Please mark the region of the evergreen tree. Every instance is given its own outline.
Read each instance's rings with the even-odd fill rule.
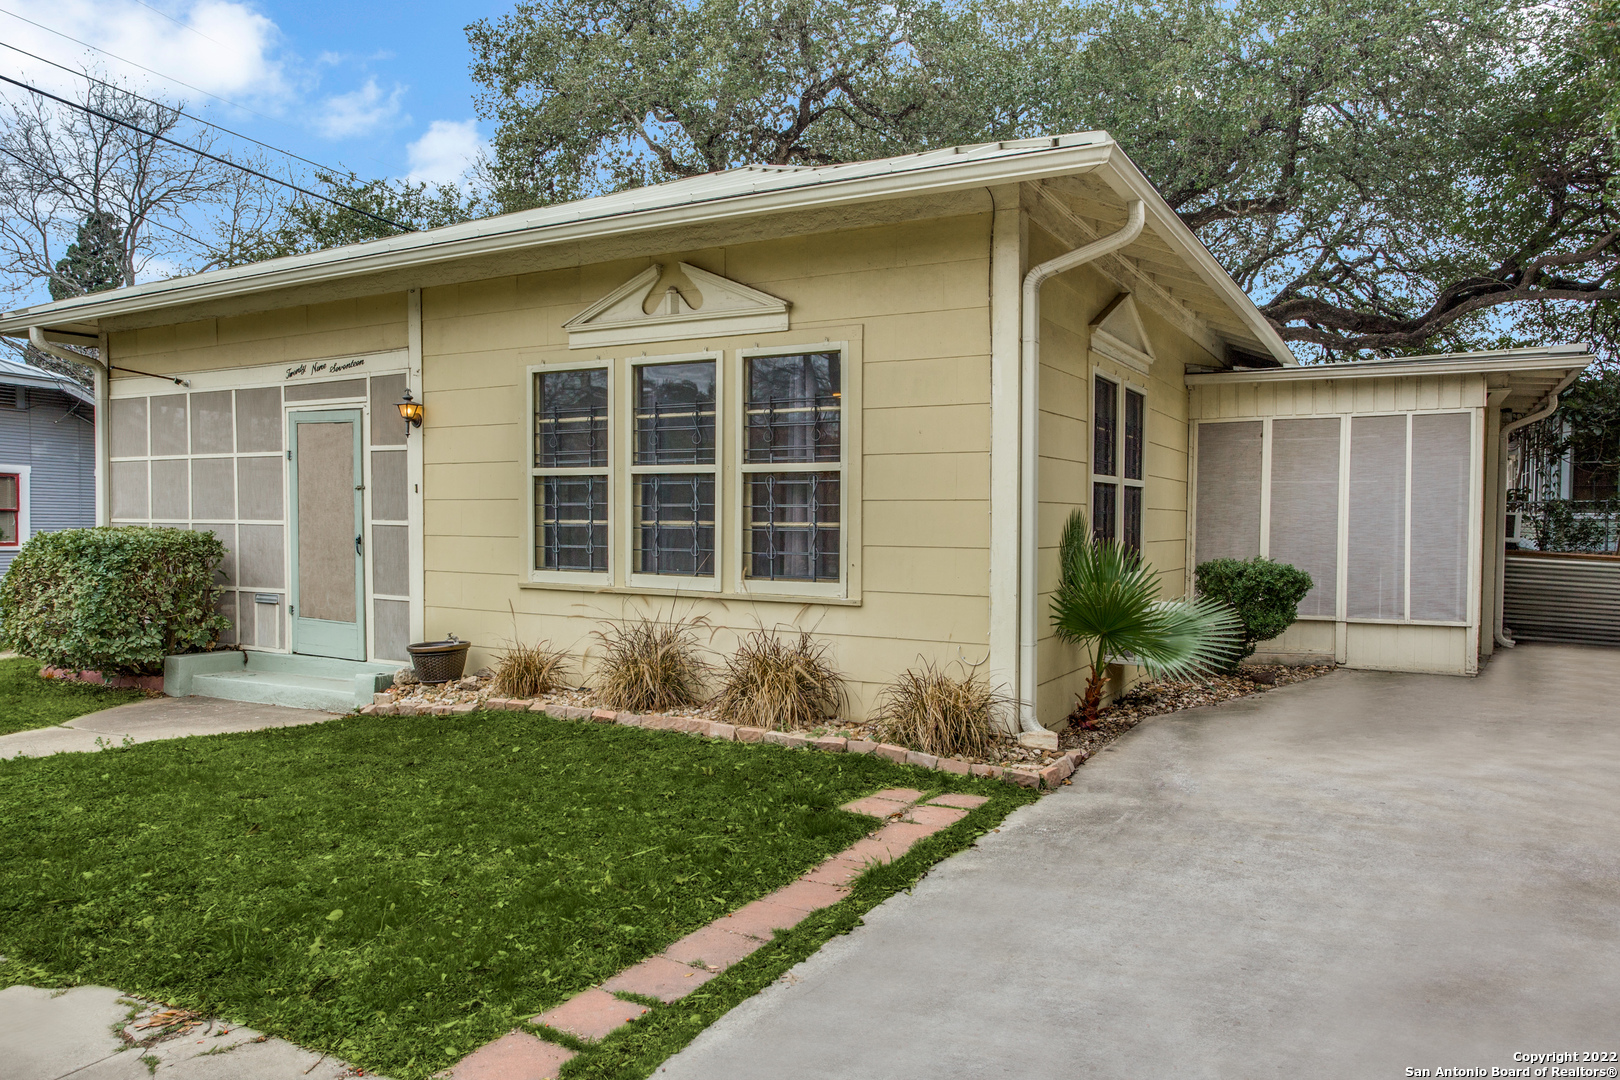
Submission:
[[[114,216],[101,210],[89,214],[78,227],[77,242],[68,246],[64,257],[56,263],[48,282],[49,291],[54,301],[123,286],[123,250],[120,224]]]

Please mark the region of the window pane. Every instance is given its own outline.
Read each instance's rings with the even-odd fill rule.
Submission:
[[[1117,485],[1104,483],[1093,483],[1092,525],[1094,537],[1099,540],[1111,540],[1117,537],[1116,525]]]
[[[1298,606],[1299,615],[1330,616],[1336,615],[1340,449],[1340,420],[1336,418],[1274,419],[1273,423],[1269,557],[1293,565],[1311,574],[1314,585]]]
[[[607,571],[608,484],[606,476],[535,477],[536,539],[535,567],[546,570]]]
[[[607,372],[604,368],[535,373],[535,466],[541,468],[598,467],[608,465],[607,414]]]
[[[1458,621],[1466,619],[1471,448],[1470,417],[1464,413],[1413,415],[1412,425],[1411,619]]]
[[[1124,440],[1124,476],[1129,479],[1143,479],[1145,426],[1145,399],[1143,395],[1127,389],[1125,395]]]
[[[792,356],[750,358],[747,363],[746,458],[748,462],[788,462],[839,461],[841,388],[839,353],[819,353]]]
[[[1196,563],[1222,558],[1249,559],[1259,555],[1260,492],[1263,427],[1261,420],[1229,423],[1203,423],[1197,427],[1197,476],[1195,501]]]
[[[1404,619],[1405,613],[1406,416],[1352,417],[1349,498],[1347,589],[1347,615],[1352,618]]]
[[[746,563],[750,577],[776,580],[839,581],[840,479],[837,473],[791,473],[787,474],[752,474],[748,475],[749,505],[749,548]]]
[[[18,497],[19,493],[19,477],[15,474],[0,474],[0,509],[6,509],[15,510],[19,509]]]
[[[1109,380],[1099,377],[1094,380],[1093,449],[1093,472],[1099,475],[1112,476],[1117,475],[1116,449],[1117,445],[1117,385]]]
[[[10,511],[0,511],[0,545],[18,545],[18,511]]]
[[[635,413],[636,464],[712,464],[715,460],[715,362],[704,362],[640,366],[636,368]]]
[[[1143,505],[1143,487],[1126,486],[1122,488],[1121,542],[1130,549],[1140,553],[1142,549]]]
[[[714,477],[701,475],[645,475],[636,477],[636,573],[711,576],[714,572]]]

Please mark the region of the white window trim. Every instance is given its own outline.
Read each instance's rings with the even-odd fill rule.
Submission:
[[[858,415],[859,403],[852,398],[851,349],[848,341],[821,341],[736,350],[733,376],[736,391],[735,422],[737,434],[731,459],[737,479],[731,501],[738,531],[730,562],[736,591],[739,595],[764,598],[807,599],[844,599],[850,597],[854,563],[853,550],[858,540],[851,521],[851,480],[850,447],[860,445],[851,418]],[[747,360],[758,357],[785,356],[837,352],[840,357],[840,442],[838,462],[776,463],[746,463],[746,378]],[[839,578],[838,582],[790,581],[749,578],[746,572],[748,514],[745,505],[749,474],[786,472],[838,473],[840,482],[840,520]]]
[[[615,521],[611,508],[616,504],[614,452],[616,425],[616,365],[612,359],[596,358],[586,361],[566,361],[549,364],[531,365],[526,368],[524,446],[526,469],[526,488],[525,563],[528,568],[527,580],[537,583],[584,585],[599,588],[613,583],[616,567],[614,533],[621,523]],[[537,374],[588,369],[606,370],[607,386],[607,443],[609,447],[609,461],[604,467],[540,468],[535,465],[534,442],[535,386]],[[535,479],[542,476],[592,476],[605,475],[607,482],[607,503],[610,509],[608,525],[608,564],[606,571],[546,570],[534,566],[537,541]]]
[[[32,538],[30,519],[31,466],[25,465],[0,464],[0,473],[14,474],[18,477],[17,544],[0,547],[0,552],[8,551],[15,553]]]
[[[1090,444],[1088,468],[1092,483],[1086,494],[1087,505],[1093,513],[1093,528],[1095,524],[1094,492],[1096,484],[1111,484],[1117,488],[1115,511],[1115,534],[1112,539],[1119,540],[1123,526],[1124,506],[1123,487],[1143,488],[1141,551],[1145,554],[1147,544],[1146,501],[1145,490],[1148,472],[1148,423],[1150,406],[1148,388],[1133,379],[1098,370],[1094,364],[1092,369],[1090,407]],[[1116,475],[1098,474],[1095,469],[1096,384],[1099,380],[1113,385],[1115,389],[1115,455]],[[1125,477],[1126,415],[1126,390],[1139,394],[1143,398],[1142,477],[1135,479]]]
[[[723,464],[726,460],[726,406],[724,354],[722,350],[654,356],[643,355],[626,359],[621,452],[627,477],[621,499],[614,505],[621,505],[625,580],[632,589],[677,590],[684,592],[721,593],[725,566],[727,516],[724,512]],[[636,367],[706,362],[715,364],[715,453],[712,465],[635,464]],[[636,500],[636,479],[639,475],[706,474],[713,477],[715,506],[713,572],[708,576],[636,572],[636,547],[639,537]],[[609,393],[612,401],[613,382],[610,374]],[[614,444],[610,422],[610,445]]]

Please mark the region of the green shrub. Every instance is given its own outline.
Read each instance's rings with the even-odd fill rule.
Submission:
[[[1237,613],[1243,628],[1243,648],[1231,661],[1229,670],[1235,670],[1239,662],[1254,653],[1257,643],[1277,637],[1297,618],[1297,606],[1314,585],[1310,574],[1290,564],[1258,557],[1249,560],[1225,559],[1210,560],[1197,566],[1195,573],[1197,595],[1225,603]]]
[[[220,590],[214,583],[214,572],[226,550],[212,533],[150,527],[101,527],[38,534],[22,547],[0,585],[0,643],[47,665],[122,674],[160,674],[165,655],[208,649],[230,623],[214,609]]]

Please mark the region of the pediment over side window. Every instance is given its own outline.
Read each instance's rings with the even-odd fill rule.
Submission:
[[[668,275],[665,266],[655,263],[564,324],[571,349],[615,346],[752,333],[780,332],[789,329],[788,302],[681,261]]]
[[[1155,355],[1134,301],[1128,293],[1120,293],[1090,322],[1091,346],[1093,350],[1136,369],[1144,375],[1148,374]]]

